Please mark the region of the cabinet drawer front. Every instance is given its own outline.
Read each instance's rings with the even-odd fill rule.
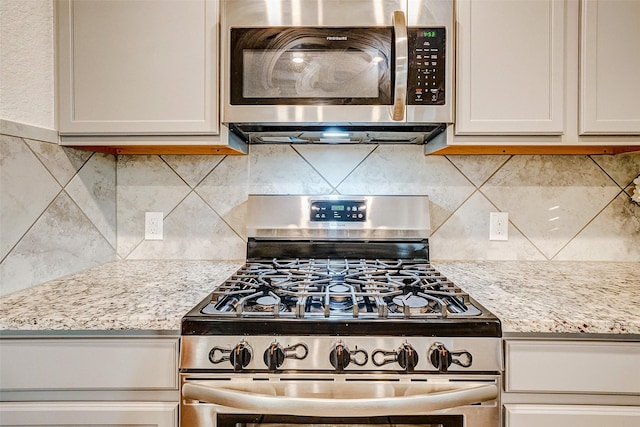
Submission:
[[[104,389],[117,390],[124,389],[147,390],[177,389],[177,379],[178,339],[147,339],[106,338],[102,339],[5,339],[0,346],[0,383],[3,390],[37,390]]]
[[[135,426],[144,427],[176,427],[178,420],[178,403],[168,402],[39,402],[28,403],[22,402],[20,403],[0,403],[0,420],[2,425],[21,426],[64,426],[129,427]]]
[[[599,427],[604,426],[627,427],[637,427],[640,423],[640,408],[636,407],[612,406],[560,405],[524,405],[505,405],[505,426],[510,427],[537,427],[541,426],[552,427]]]
[[[505,388],[507,392],[544,392],[640,394],[640,343],[619,342],[521,341],[506,341],[506,377]]]

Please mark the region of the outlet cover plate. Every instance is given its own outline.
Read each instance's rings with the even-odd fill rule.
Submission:
[[[163,212],[145,212],[145,240],[163,240]]]
[[[509,226],[508,213],[504,212],[490,212],[490,221],[489,240],[493,240],[504,241],[508,240],[508,228]]]

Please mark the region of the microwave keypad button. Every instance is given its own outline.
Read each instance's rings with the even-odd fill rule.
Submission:
[[[413,94],[407,101],[409,105],[445,105],[445,68],[446,64],[445,57],[446,30],[442,27],[432,28],[420,28],[410,27],[408,31],[410,53],[409,57],[408,92]],[[428,90],[429,94],[424,93]]]

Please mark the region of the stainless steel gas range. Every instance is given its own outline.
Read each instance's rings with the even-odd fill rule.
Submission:
[[[385,425],[463,427],[500,425],[501,324],[495,316],[429,264],[429,202],[427,196],[283,196],[251,195],[248,200],[247,261],[239,270],[182,318],[180,375],[181,389],[181,426],[288,426]]]

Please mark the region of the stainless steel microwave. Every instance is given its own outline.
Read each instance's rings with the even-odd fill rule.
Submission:
[[[222,2],[221,39],[223,46],[221,78],[222,122],[234,130],[246,124],[250,128],[272,131],[293,128],[322,130],[331,127],[383,128],[393,131],[395,126],[413,125],[417,128],[445,127],[453,120],[453,0],[228,0]]]

